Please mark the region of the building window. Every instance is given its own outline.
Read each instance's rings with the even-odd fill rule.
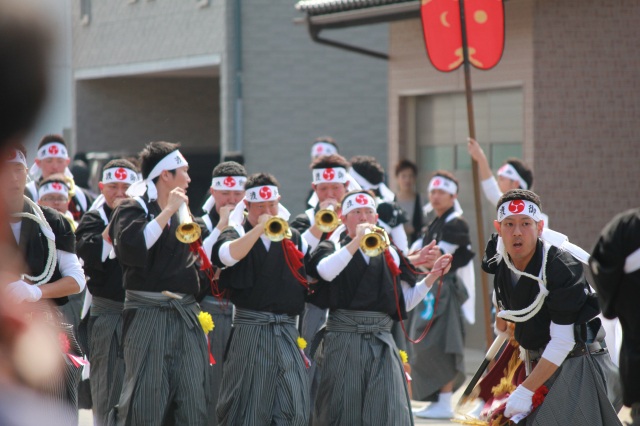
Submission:
[[[407,134],[414,135],[414,141],[407,140],[415,149],[407,149],[407,153],[413,151],[420,171],[419,188],[420,192],[426,195],[429,174],[438,169],[453,171],[461,181],[461,187],[471,188],[471,159],[466,150],[468,131],[465,93],[450,93],[415,97],[407,104],[411,106],[407,111],[412,117],[408,122],[415,126],[415,132],[409,130]],[[507,157],[522,157],[523,121],[523,97],[521,88],[508,88],[474,92],[474,102],[476,135],[483,148],[492,168],[496,171]]]

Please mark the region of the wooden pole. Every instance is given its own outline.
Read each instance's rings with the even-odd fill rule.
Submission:
[[[469,134],[471,138],[476,139],[472,87],[471,82],[470,67],[465,18],[464,0],[459,0],[463,56],[463,65],[465,81],[465,87],[467,111]],[[484,226],[480,193],[479,172],[478,165],[476,161],[472,159],[472,168],[474,195],[474,199],[477,227],[478,245],[477,256],[481,258],[484,245],[486,241],[484,235]],[[481,271],[481,278],[483,299],[486,345],[487,349],[493,340],[493,328],[491,322],[489,291],[487,279],[487,274]]]

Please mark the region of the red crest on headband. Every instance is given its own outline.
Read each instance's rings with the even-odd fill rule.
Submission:
[[[330,181],[334,179],[335,177],[335,172],[333,168],[328,168],[324,170],[323,174],[323,178]]]
[[[442,181],[439,179],[435,179],[433,182],[433,187],[439,187],[441,185]]]
[[[272,193],[271,189],[265,186],[260,189],[259,194],[261,198],[266,200],[272,197]]]
[[[18,150],[13,149],[15,150],[10,150],[8,153],[8,161],[10,161],[16,159],[18,156]]]
[[[62,190],[62,184],[57,182],[53,182],[51,185],[53,189],[58,190],[58,191]]]
[[[511,201],[508,207],[509,211],[514,214],[517,214],[522,212],[525,208],[525,202],[522,200],[515,200]]]
[[[235,179],[231,176],[227,176],[224,180],[223,183],[225,186],[229,187],[233,187],[237,184],[236,183]]]
[[[363,194],[360,194],[356,196],[355,201],[359,204],[364,205],[368,204],[368,198],[367,196]]]
[[[128,175],[126,170],[124,168],[120,168],[115,171],[114,176],[119,180],[124,180],[126,179]]]
[[[48,148],[48,152],[53,155],[54,155],[58,154],[59,150],[57,146],[56,145],[52,145]]]

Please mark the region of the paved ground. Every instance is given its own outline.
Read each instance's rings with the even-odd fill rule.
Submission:
[[[468,374],[468,381],[472,373],[474,373],[482,361],[484,354],[479,351],[469,349],[465,351],[465,367]],[[446,420],[431,420],[415,418],[415,425],[421,425],[442,426],[456,424],[460,423]],[[80,419],[79,426],[93,426],[92,418],[90,410],[80,410]],[[619,416],[622,421],[629,421],[629,408],[623,408]],[[425,406],[425,403],[416,401],[412,401],[413,408],[419,409]],[[459,398],[466,384],[454,394],[453,401],[458,401]]]

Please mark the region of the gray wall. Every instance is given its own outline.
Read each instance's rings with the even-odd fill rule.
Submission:
[[[73,0],[72,7],[74,53],[73,57],[75,68],[88,68],[112,65],[117,65],[219,53],[224,49],[224,1],[210,1],[208,7],[200,8],[196,0],[94,0]],[[90,11],[90,22],[87,26],[81,23],[81,3],[88,4]]]
[[[123,151],[131,153],[137,153],[146,142],[157,140],[183,143],[184,151],[214,153],[219,149],[219,119],[220,115],[219,96],[219,78],[114,78],[108,79],[80,81],[76,82],[76,135],[79,151]]]
[[[300,16],[293,7],[294,2],[287,0],[247,0],[242,2],[243,74],[244,105],[243,142],[248,172],[272,172],[281,183],[284,202],[293,213],[301,212],[310,186],[311,177],[309,169],[311,144],[315,137],[328,134],[336,138],[343,154],[348,158],[357,154],[375,155],[383,165],[387,162],[387,62],[334,48],[315,44],[310,38],[305,26],[297,26],[292,23],[294,17]],[[346,30],[328,31],[321,35],[387,52],[388,28],[386,24]]]

